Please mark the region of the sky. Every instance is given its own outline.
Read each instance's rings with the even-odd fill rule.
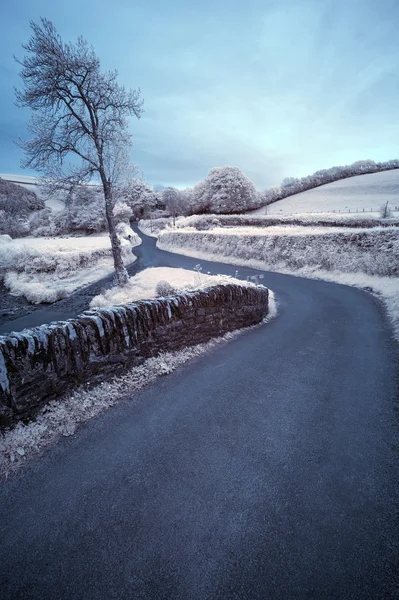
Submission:
[[[212,167],[227,165],[237,166],[261,189],[279,184],[284,177],[308,175],[316,170],[363,159],[386,160],[398,157],[399,123],[399,37],[397,33],[399,0],[168,0],[70,0],[61,4],[50,0],[13,0],[2,7],[2,34],[0,38],[0,173],[21,173],[22,152],[14,141],[27,137],[26,125],[30,110],[15,107],[13,86],[20,87],[19,68],[12,55],[23,56],[21,44],[30,38],[29,22],[44,18],[51,19],[64,41],[74,41],[80,34],[93,45],[104,69],[118,69],[120,83],[128,87],[141,89],[145,112],[140,120],[130,120],[134,141],[132,159],[148,183],[186,187],[203,179]]]

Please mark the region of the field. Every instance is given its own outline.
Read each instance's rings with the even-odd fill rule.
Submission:
[[[91,308],[102,308],[110,306],[120,305],[142,299],[148,299],[157,296],[156,287],[160,281],[166,281],[173,289],[177,293],[181,293],[186,291],[204,289],[211,286],[217,285],[232,284],[250,286],[254,284],[248,282],[244,282],[225,275],[213,275],[203,274],[200,272],[176,268],[157,267],[153,268],[147,268],[129,279],[128,285],[123,288],[119,288],[115,287],[105,291],[101,294],[94,297],[90,305]]]
[[[388,201],[391,208],[398,207],[396,213],[399,217],[399,169],[376,173],[361,175],[341,180],[290,196],[267,206],[267,214],[272,215],[300,213],[334,212],[349,213],[378,213],[382,204]],[[265,214],[265,207],[251,212],[251,214]]]
[[[8,239],[4,236],[0,238],[0,273],[3,272],[5,285],[13,295],[23,295],[29,301],[35,304],[59,300],[81,287],[101,279],[113,271],[113,260],[108,233],[84,237],[46,238],[23,238],[15,240]],[[134,236],[132,243],[122,239],[123,256],[126,264],[133,262],[135,258],[131,251],[132,246],[137,246],[142,242],[138,236]]]

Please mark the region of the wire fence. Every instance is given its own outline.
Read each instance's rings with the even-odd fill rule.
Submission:
[[[318,210],[308,210],[296,211],[284,209],[274,210],[267,206],[264,210],[265,214],[274,215],[281,213],[289,214],[293,215],[298,214],[350,214],[377,213],[381,213],[381,206],[377,207],[356,207],[340,209]],[[391,206],[390,204],[389,209],[393,212],[399,212],[399,205]]]

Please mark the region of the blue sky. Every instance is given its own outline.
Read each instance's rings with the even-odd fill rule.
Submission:
[[[145,112],[140,121],[132,120],[134,139],[132,161],[137,164],[149,183],[182,186],[191,185],[203,178],[212,166],[237,165],[260,189],[279,183],[285,176],[304,176],[318,169],[368,158],[383,160],[399,157],[399,84],[399,2],[395,0],[204,0],[146,0],[73,0],[63,3],[46,0],[15,0],[2,7],[2,34],[0,40],[0,173],[20,173],[21,152],[12,141],[26,135],[25,124],[30,112],[14,107],[13,85],[19,86],[18,66],[11,55],[22,56],[21,43],[30,37],[29,21],[45,17],[52,20],[64,40],[74,40],[80,33],[94,46],[104,68],[118,68],[121,83],[129,87],[140,87],[145,101]]]

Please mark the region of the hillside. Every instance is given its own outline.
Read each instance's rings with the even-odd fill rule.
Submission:
[[[37,194],[38,198],[41,196],[40,189],[40,184],[41,180],[40,177],[16,174],[6,174],[0,173],[0,178],[18,185]],[[47,198],[45,202],[47,206],[56,211],[64,209],[64,203],[60,199],[53,197],[55,198],[48,199]]]
[[[369,174],[360,175],[340,180],[296,194],[275,202],[267,207],[267,214],[273,215],[293,213],[326,212],[338,211],[342,213],[371,212],[378,213],[382,203],[388,201],[393,210],[395,206],[399,207],[399,169]],[[265,214],[265,207],[251,212],[251,214]]]

